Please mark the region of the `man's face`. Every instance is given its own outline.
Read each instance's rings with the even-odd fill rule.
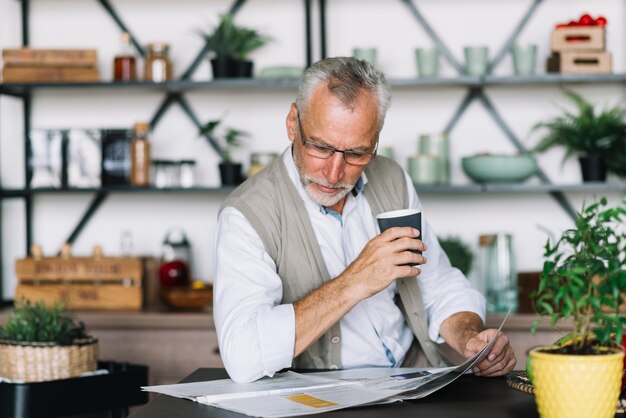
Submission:
[[[305,149],[300,135],[304,132],[304,138],[310,142],[343,150],[370,152],[374,150],[378,137],[378,110],[375,97],[367,92],[361,93],[350,109],[329,93],[326,84],[321,84],[313,93],[306,113],[300,114],[302,133],[298,127],[297,114],[298,110],[294,104],[291,108],[287,120],[288,136],[294,144],[293,151],[294,159],[302,183],[309,197],[316,203],[333,209],[341,213],[346,196],[352,189],[366,166],[351,165],[346,162],[342,153],[336,152],[328,159],[317,158],[308,154]]]

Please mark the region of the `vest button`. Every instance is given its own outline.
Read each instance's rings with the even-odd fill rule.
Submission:
[[[331,364],[330,369],[335,370],[339,369],[338,368],[338,366],[336,365],[332,365]]]
[[[330,341],[331,341],[332,344],[336,344],[340,342],[341,338],[338,336],[333,336]]]

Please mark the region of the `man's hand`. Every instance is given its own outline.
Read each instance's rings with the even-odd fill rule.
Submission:
[[[409,250],[426,250],[422,241],[418,239],[419,231],[409,227],[395,227],[387,230],[369,241],[356,259],[336,278],[330,281],[293,304],[296,323],[296,334],[294,348],[294,357],[298,356],[338,321],[359,302],[383,290],[396,279],[419,275],[420,269],[411,265],[425,264],[426,258]]]
[[[399,278],[415,276],[419,275],[420,270],[416,265],[426,264],[426,258],[422,255],[411,252],[410,250],[417,250],[426,251],[426,246],[419,238],[420,231],[409,227],[392,227],[369,241],[359,255],[340,276],[355,278],[354,283],[358,285],[360,299],[364,299],[373,295],[384,289],[394,281]]]
[[[516,364],[516,358],[513,350],[509,343],[509,339],[504,333],[500,332],[490,352],[484,360],[474,366],[473,371],[475,375],[488,377],[505,375],[512,370]],[[493,337],[497,331],[496,329],[487,329],[479,333],[474,337],[467,341],[463,354],[465,358],[470,358],[482,349]]]
[[[497,331],[496,329],[485,329],[479,316],[470,312],[460,312],[452,315],[442,322],[439,332],[447,343],[466,359],[470,358],[486,346]],[[484,360],[474,366],[473,372],[479,376],[499,376],[504,375],[512,370],[516,364],[515,354],[506,335],[500,332],[490,352]]]

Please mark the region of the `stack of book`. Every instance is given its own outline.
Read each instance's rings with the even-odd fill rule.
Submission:
[[[97,64],[97,51],[92,49],[41,49],[18,48],[14,49],[3,49],[2,54],[4,64],[2,74],[4,83],[54,83],[95,82],[99,81],[99,74]]]

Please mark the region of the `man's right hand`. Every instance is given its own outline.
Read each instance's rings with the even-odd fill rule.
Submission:
[[[341,275],[350,281],[358,293],[360,300],[370,297],[384,289],[397,279],[407,277],[419,275],[420,271],[417,265],[426,264],[426,258],[422,255],[411,252],[410,250],[426,250],[425,244],[419,239],[420,233],[417,229],[409,227],[392,227],[369,241],[359,255],[347,268]]]
[[[369,241],[356,259],[338,277],[329,281],[300,300],[294,303],[294,313],[296,320],[296,334],[294,348],[294,357],[298,356],[331,327],[359,302],[381,291],[398,278],[414,276],[420,274],[420,269],[411,265],[425,264],[426,258],[409,250],[426,250],[426,248],[419,238],[419,231],[409,227],[393,227]]]

